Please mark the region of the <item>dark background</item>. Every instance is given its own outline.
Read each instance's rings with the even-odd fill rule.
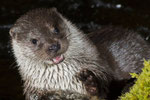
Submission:
[[[150,32],[150,0],[1,0],[0,3],[0,100],[23,100],[22,83],[24,82],[22,82],[18,73],[14,58],[13,57],[11,50],[9,32],[10,27],[13,25],[17,18],[18,18],[23,14],[31,9],[44,7],[45,8],[56,7],[58,10],[60,12],[79,27],[81,29],[86,33],[90,31],[94,30],[104,25],[109,25],[120,26],[134,30],[141,34],[145,40],[149,40]]]

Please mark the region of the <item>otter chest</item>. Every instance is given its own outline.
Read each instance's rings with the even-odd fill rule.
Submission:
[[[76,75],[81,69],[82,68],[76,65],[78,64],[68,64],[63,62],[63,63],[57,65],[51,66],[44,66],[44,68],[39,67],[32,71],[28,72],[29,73],[27,74],[31,76],[26,76],[26,77],[30,78],[30,82],[25,82],[25,85],[28,84],[27,86],[29,86],[29,85],[34,88],[36,88],[42,90],[50,91],[55,90],[60,90],[58,89],[64,90],[68,90],[75,91],[79,93],[86,94],[86,91],[84,86],[80,80],[76,77]]]

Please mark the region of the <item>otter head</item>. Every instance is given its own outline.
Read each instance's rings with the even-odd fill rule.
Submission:
[[[59,14],[55,8],[50,8],[52,9],[39,9],[33,10],[27,13],[18,19],[14,25],[10,30],[10,34],[12,39],[12,43],[15,54],[15,56],[17,55],[21,57],[25,57],[28,59],[32,60],[41,61],[51,64],[57,64],[61,62],[65,59],[63,55],[67,50],[69,43],[66,37],[69,33],[66,25],[64,22],[62,15],[60,13]]]

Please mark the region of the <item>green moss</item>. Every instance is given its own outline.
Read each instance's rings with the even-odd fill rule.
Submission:
[[[144,68],[142,69],[142,73],[138,75],[138,74],[133,73],[130,75],[134,78],[137,78],[137,81],[135,83],[133,87],[131,87],[129,92],[125,94],[124,93],[121,97],[120,96],[121,100],[150,100],[150,61],[144,61]]]

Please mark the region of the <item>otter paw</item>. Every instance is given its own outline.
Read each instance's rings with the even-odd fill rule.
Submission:
[[[98,93],[98,81],[96,77],[92,72],[87,69],[83,69],[79,74],[78,76],[79,78],[83,83],[84,85],[85,83],[85,87],[87,91],[90,95],[97,95]]]

